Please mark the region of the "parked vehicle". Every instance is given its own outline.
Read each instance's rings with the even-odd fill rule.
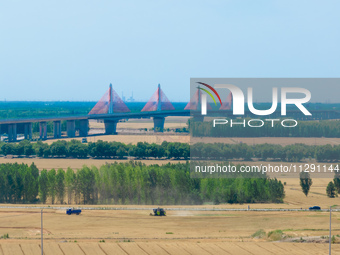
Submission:
[[[81,209],[76,209],[70,208],[66,210],[66,214],[69,215],[74,214],[79,215],[81,213]]]
[[[321,207],[317,206],[313,206],[308,208],[310,209],[308,210],[321,210]]]

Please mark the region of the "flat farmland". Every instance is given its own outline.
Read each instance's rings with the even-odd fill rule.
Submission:
[[[293,211],[219,211],[215,209],[246,209],[249,204],[234,204],[187,206],[165,206],[167,213],[167,217],[160,217],[148,216],[154,206],[146,205],[113,205],[93,206],[85,205],[81,215],[67,216],[60,205],[56,205],[44,205],[49,208],[44,210],[44,254],[89,254],[227,254],[325,254],[329,250],[327,241],[329,221],[329,212]],[[0,236],[8,232],[10,239],[0,239],[0,255],[23,254],[40,254],[40,210],[37,205],[8,205],[0,205]],[[285,187],[286,197],[283,204],[250,204],[250,209],[290,209],[301,208],[305,209],[315,204],[327,209],[332,204],[337,209],[338,198],[328,198],[325,193],[326,185],[332,179],[320,178],[313,178],[313,184],[307,198],[302,192],[297,178],[286,178],[281,180],[286,183]],[[267,234],[271,231],[280,230],[286,238],[275,241],[271,240],[265,236],[261,238],[253,238],[252,234],[261,229]],[[340,212],[334,211],[332,215],[333,236],[340,235]],[[336,236],[336,243],[332,247],[333,254],[340,253],[340,240]],[[311,237],[316,240],[301,244],[299,240],[309,240]],[[72,205],[77,208],[82,205]],[[65,208],[69,205],[61,205]]]
[[[130,161],[126,159],[125,160],[109,159],[80,159],[48,158],[8,158],[0,157],[0,163],[17,163],[21,164],[22,163],[30,165],[34,162],[35,165],[41,170],[45,169],[49,170],[53,168],[57,169],[61,168],[66,170],[69,167],[75,170],[81,168],[85,165],[90,166],[94,166],[99,167],[107,163],[122,162],[126,162]],[[185,162],[184,160],[141,160],[141,162],[147,165],[157,164],[161,165],[162,164],[172,163]]]
[[[184,207],[180,210],[172,210],[175,206],[167,206],[167,217],[157,217],[149,215],[152,210],[152,206],[136,206],[127,210],[105,210],[95,206],[90,209],[84,208],[81,215],[66,215],[65,210],[56,208],[44,209],[44,239],[49,240],[55,240],[80,241],[84,240],[127,241],[146,241],[151,242],[157,240],[189,240],[193,239],[235,241],[249,240],[251,235],[260,229],[266,231],[281,230],[293,237],[320,236],[328,235],[329,217],[329,212],[291,211],[224,211],[208,210],[200,211],[188,206]],[[40,239],[40,209],[26,208],[0,208],[0,233],[9,233],[10,239],[23,239],[31,240]],[[333,235],[340,235],[340,212],[332,211]]]
[[[160,144],[164,141],[170,142],[174,142],[189,143],[190,141],[190,136],[186,135],[171,135],[159,134],[155,134],[151,133],[153,134],[147,135],[142,134],[140,135],[105,135],[101,135],[91,136],[87,138],[88,142],[95,142],[99,140],[110,142],[119,142],[127,144],[132,144],[136,145],[139,142],[143,142]],[[73,139],[80,140],[81,142],[82,138],[80,137],[77,137],[73,138],[68,138],[62,139],[68,141],[69,141]],[[49,144],[50,144],[57,140],[53,139],[50,139],[45,142]]]
[[[182,254],[186,255],[195,254],[202,255],[221,254],[250,255],[259,254],[263,255],[276,254],[280,255],[291,254],[310,254],[312,255],[327,254],[328,248],[328,244],[314,244],[292,243],[237,242],[166,242],[148,243],[144,242],[122,243],[55,243],[46,241],[44,244],[44,254],[47,255],[119,255],[145,254],[174,255]],[[0,255],[33,255],[40,254],[40,245],[36,242],[6,242],[0,241]],[[333,245],[332,251],[335,255],[340,252],[340,245]]]
[[[90,142],[94,142],[100,140],[111,142],[115,141],[127,144],[136,144],[139,142],[144,142],[160,144],[164,141],[171,142],[191,143],[191,144],[200,142],[207,143],[218,143],[235,144],[244,143],[249,145],[262,144],[266,143],[271,144],[280,144],[283,146],[299,143],[309,145],[324,145],[328,144],[335,145],[340,145],[340,138],[305,138],[283,137],[267,137],[245,138],[236,137],[228,138],[209,137],[201,138],[191,138],[189,135],[183,134],[184,135],[153,133],[149,135],[143,134],[138,135],[134,134],[102,135],[91,136],[86,139]],[[73,138],[66,138],[62,140],[69,141],[73,139],[80,140],[83,138],[77,137]],[[57,140],[53,139],[50,139],[46,141],[49,144]]]
[[[118,132],[133,130],[145,129],[150,129],[154,127],[153,119],[151,118],[149,119],[128,119],[128,120],[124,122],[120,122],[117,124],[117,128]],[[171,117],[166,117],[165,121],[164,126],[165,129],[170,128],[170,129],[187,127],[189,125],[187,125],[189,117],[175,117],[169,116]],[[100,130],[104,131],[104,123],[100,122],[95,121],[97,120],[90,120],[89,123],[89,128],[95,132],[95,130],[99,131]]]
[[[118,205],[84,206],[83,213],[78,216],[66,216],[65,209],[68,205],[45,205],[44,214],[44,254],[126,254],[251,254],[327,254],[328,248],[327,237],[329,233],[329,212],[293,211],[256,211],[251,209],[307,209],[311,206],[317,205],[324,209],[331,207],[340,209],[338,198],[327,198],[326,187],[333,177],[317,178],[312,174],[313,183],[307,198],[302,192],[298,177],[290,178],[283,176],[279,178],[285,185],[285,194],[284,203],[279,204],[232,204],[189,206],[164,206],[167,210],[167,217],[148,216],[154,206],[146,205]],[[40,254],[40,212],[39,205],[8,205],[0,205],[0,236],[9,233],[9,239],[0,239],[0,255],[15,254]],[[106,163],[111,163],[117,160],[16,158],[2,157],[0,163],[35,163],[39,169],[68,168],[78,169],[85,165],[99,167]],[[160,143],[165,140],[172,141],[189,142],[189,136],[161,135],[157,136],[139,135],[118,135],[114,136],[95,136],[87,139],[114,141],[135,144],[140,141]],[[307,144],[336,144],[340,142],[336,139],[316,138],[299,139],[273,138],[222,138],[223,142],[257,144],[273,141],[284,145],[299,142]],[[334,255],[340,252],[340,212],[332,211],[333,234],[336,239],[332,249]],[[143,160],[144,164],[164,164],[181,162],[173,160]],[[267,236],[270,231],[282,231],[282,237],[274,241]],[[281,162],[251,162],[235,161],[236,164],[257,164],[270,163],[275,165]],[[253,238],[252,234],[262,229],[266,234],[260,238]],[[250,205],[250,211],[231,211],[235,209],[245,209]],[[215,209],[232,209],[227,211],[220,211]],[[76,207],[83,207],[80,205],[70,205]],[[128,160],[118,160],[120,163]],[[216,143],[222,139],[217,138]],[[212,138],[210,142],[215,142]]]
[[[149,216],[150,210],[84,210],[80,216],[66,216],[65,210],[47,209],[44,212],[44,246],[45,254],[165,254],[308,254],[323,254],[327,252],[328,244],[324,243],[299,243],[282,241],[274,242],[264,239],[255,239],[250,236],[261,228],[266,232],[279,229],[290,238],[303,238],[324,236],[328,234],[328,212],[264,212],[244,211],[240,212],[200,211],[174,211],[168,210],[167,217],[157,217]],[[0,208],[0,232],[9,234],[10,238],[0,240],[0,254],[39,254],[40,248],[40,210],[34,209]],[[340,228],[339,223],[340,213],[333,211],[333,235],[340,235]],[[340,252],[340,244],[333,244],[333,252]]]

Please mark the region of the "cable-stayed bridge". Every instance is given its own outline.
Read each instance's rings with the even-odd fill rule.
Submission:
[[[162,132],[164,127],[165,118],[171,116],[192,116],[196,119],[203,120],[204,116],[202,116],[200,111],[201,99],[201,91],[198,89],[189,102],[183,110],[176,110],[170,101],[166,96],[159,85],[155,92],[140,112],[131,112],[123,101],[113,89],[111,83],[109,88],[104,95],[87,115],[77,116],[67,116],[32,118],[6,119],[0,120],[0,134],[7,134],[9,143],[17,141],[17,134],[24,134],[25,139],[32,140],[32,123],[39,122],[39,135],[42,140],[47,139],[47,122],[53,122],[53,138],[61,138],[61,121],[67,121],[66,129],[67,137],[76,137],[76,121],[80,121],[77,129],[80,137],[84,137],[88,136],[89,120],[103,120],[105,127],[105,134],[109,135],[116,134],[117,123],[121,120],[147,118],[152,118],[154,123],[154,130]],[[303,115],[299,110],[289,111],[289,117],[294,119],[305,120],[340,119],[340,112],[336,110],[317,110],[311,111],[313,117]],[[212,107],[208,104],[209,115],[214,114],[221,117],[235,118],[232,113],[232,96],[230,93],[227,98],[218,110],[212,110]],[[259,117],[246,110],[244,118],[257,118]],[[274,118],[280,118],[280,112],[276,112],[267,117]]]

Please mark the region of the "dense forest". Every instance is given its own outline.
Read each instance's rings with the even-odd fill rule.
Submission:
[[[199,137],[340,137],[340,120],[307,121],[298,121],[298,125],[296,127],[292,128],[283,127],[278,120],[274,123],[274,127],[272,127],[270,122],[260,128],[249,127],[246,123],[245,127],[242,125],[234,125],[231,129],[230,125],[216,125],[214,128],[212,122],[199,122],[190,120],[190,131],[192,136]],[[241,122],[244,120],[234,120],[233,121]],[[248,119],[246,119],[247,124]]]
[[[72,140],[68,142],[64,140],[59,140],[50,144],[41,142],[33,143],[26,140],[16,143],[0,143],[0,154],[5,155],[30,156],[34,155],[46,158],[54,157],[63,158],[71,157],[76,158],[85,158],[89,157],[96,158],[105,158],[124,159],[128,158],[141,159],[198,159],[221,160],[250,160],[254,159],[263,161],[270,160],[290,162],[298,162],[305,159],[315,159],[320,162],[337,162],[340,158],[340,145],[314,145],[296,144],[284,146],[277,144],[263,144],[249,145],[242,143],[238,144],[208,143],[196,143],[191,146],[187,143],[169,142],[164,141],[161,145],[153,143],[139,142],[135,145],[116,142],[106,142],[100,140],[86,144],[76,140]]]
[[[63,204],[67,203],[86,204],[166,204],[202,204],[206,202],[221,203],[245,203],[268,202],[282,202],[285,194],[283,185],[279,180],[266,178],[200,179],[190,178],[190,163],[184,163],[146,166],[140,162],[131,161],[127,163],[106,164],[99,168],[85,166],[77,171],[68,168],[66,172],[62,169],[43,170],[40,172],[34,164],[30,166],[22,164],[0,164],[0,202],[11,203],[42,203]]]

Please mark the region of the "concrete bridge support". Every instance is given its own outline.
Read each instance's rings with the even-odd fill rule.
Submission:
[[[75,137],[75,120],[67,120],[67,136],[71,138],[74,137]]]
[[[16,142],[17,140],[17,124],[8,124],[8,141],[11,142]]]
[[[32,123],[25,123],[24,126],[24,138],[27,140],[31,140],[32,138]]]
[[[204,116],[202,115],[194,115],[193,118],[194,121],[197,122],[203,122],[204,120]]]
[[[40,122],[39,125],[39,129],[40,139],[45,140],[47,139],[47,122]]]
[[[54,138],[61,138],[61,121],[55,121],[54,120],[53,125]]]
[[[165,117],[153,117],[154,127],[154,131],[157,132],[163,132],[164,128]]]
[[[88,134],[88,125],[89,127],[88,120],[86,119],[84,120],[80,120],[79,123],[79,136],[82,137],[86,137]]]
[[[104,120],[105,130],[105,134],[108,135],[117,134],[116,129],[118,121],[119,120],[105,119]]]

